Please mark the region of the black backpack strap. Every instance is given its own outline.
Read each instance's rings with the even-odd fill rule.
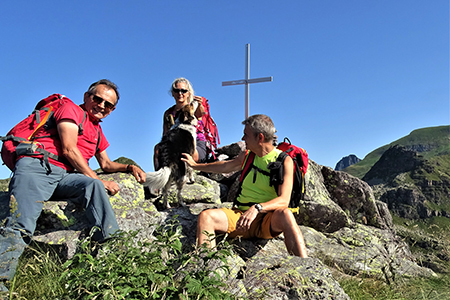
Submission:
[[[101,139],[101,131],[99,128],[98,137],[98,141],[96,147],[96,151],[95,153],[97,154],[99,150],[99,147]]]
[[[84,132],[83,125],[84,121],[86,120],[87,114],[85,110],[83,110],[83,118],[81,122],[78,126],[78,133],[79,135],[83,135],[83,130]]]
[[[284,180],[284,162],[287,156],[288,156],[285,152],[281,152],[278,156],[275,162],[272,162],[268,164],[268,168],[270,171],[270,185],[274,187],[278,195],[278,187],[283,184]]]
[[[268,172],[259,168],[252,164],[251,169],[252,171],[253,169],[253,183],[257,182],[256,181],[256,179],[258,172],[261,173],[266,176],[270,176],[271,174]]]

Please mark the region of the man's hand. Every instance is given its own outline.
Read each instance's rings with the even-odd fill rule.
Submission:
[[[236,230],[240,233],[242,233],[249,230],[252,223],[255,219],[258,214],[258,210],[253,206],[243,213],[239,219],[236,224]]]
[[[194,168],[197,163],[195,161],[192,156],[186,153],[182,153],[183,157],[180,159],[185,162],[191,167],[195,169],[196,168]]]
[[[119,187],[117,183],[113,181],[107,181],[101,180],[105,187],[105,188],[110,195],[114,195],[118,193],[119,191]]]
[[[144,183],[146,179],[146,173],[138,167],[134,165],[129,165],[130,171],[131,171],[133,175],[140,184]]]

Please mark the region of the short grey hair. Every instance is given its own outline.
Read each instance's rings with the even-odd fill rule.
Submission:
[[[272,142],[274,139],[276,131],[274,124],[270,117],[266,115],[262,114],[256,114],[258,115],[253,115],[249,117],[242,122],[243,125],[249,126],[253,133],[257,136],[261,133],[263,134],[264,138],[264,142]]]
[[[189,102],[190,104],[193,100],[194,92],[193,87],[189,80],[185,78],[181,77],[175,79],[172,84],[169,92],[173,95],[173,92],[176,87],[177,84],[181,82],[185,83],[189,92]]]
[[[97,90],[97,86],[101,84],[105,85],[114,90],[115,93],[117,98],[116,101],[118,101],[120,97],[119,94],[117,85],[111,81],[107,79],[102,79],[100,80],[95,82],[91,84],[87,92],[87,93],[91,95],[95,94]]]

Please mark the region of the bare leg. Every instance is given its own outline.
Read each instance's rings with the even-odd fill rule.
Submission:
[[[220,209],[209,209],[200,213],[198,218],[197,229],[197,245],[201,245],[205,243],[210,247],[215,247],[216,244],[215,239],[210,240],[207,234],[214,234],[217,232],[223,233],[228,230],[228,220],[226,215],[224,211]]]
[[[288,252],[293,254],[304,258],[308,257],[304,239],[300,229],[291,211],[287,208],[283,209],[279,209],[274,211],[271,222],[271,227],[274,232],[284,232],[285,244]]]

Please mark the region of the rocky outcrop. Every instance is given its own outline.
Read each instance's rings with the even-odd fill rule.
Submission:
[[[352,154],[351,155],[344,157],[336,164],[335,169],[337,171],[341,171],[348,167],[361,161],[361,159],[356,156],[357,155]]]
[[[424,165],[424,159],[417,152],[410,150],[398,145],[395,145],[386,150],[379,160],[374,165],[365,175],[362,179],[372,185],[383,183],[387,183],[393,180],[399,174],[411,171]]]
[[[370,188],[366,183],[345,173],[310,162],[306,178],[307,186],[306,196],[295,216],[304,235],[310,258],[304,259],[290,256],[286,251],[282,236],[272,240],[231,240],[235,252],[229,259],[229,264],[237,270],[226,279],[229,290],[253,299],[349,299],[331,274],[330,268],[349,275],[362,274],[369,277],[378,277],[388,280],[395,276],[432,276],[433,272],[416,264],[411,257],[407,245],[398,238],[393,229],[391,217],[385,203],[376,201]],[[121,189],[120,193],[110,198],[120,226],[123,230],[140,230],[138,239],[151,239],[156,226],[166,223],[176,215],[182,229],[184,247],[190,248],[195,242],[197,216],[204,209],[232,205],[226,200],[234,190],[233,175],[222,178],[221,183],[196,173],[196,183],[184,186],[182,193],[186,207],[177,207],[167,210],[158,210],[158,198],[146,198],[144,190],[130,174],[100,174],[103,179],[117,181]],[[62,202],[47,202],[39,220],[34,242],[53,246],[63,257],[70,257],[75,253],[77,242],[87,234],[86,220],[81,209],[70,203]],[[8,207],[8,198],[6,193],[0,193],[0,217],[3,218]],[[169,199],[175,199],[175,189]]]
[[[436,160],[434,163],[424,158],[415,151],[398,145],[389,148],[362,179],[370,184],[375,194],[380,200],[387,204],[389,209],[395,214],[401,217],[409,219],[425,219],[437,216],[450,216],[447,208],[450,203],[450,172],[444,168],[448,158],[443,157],[440,161]]]

